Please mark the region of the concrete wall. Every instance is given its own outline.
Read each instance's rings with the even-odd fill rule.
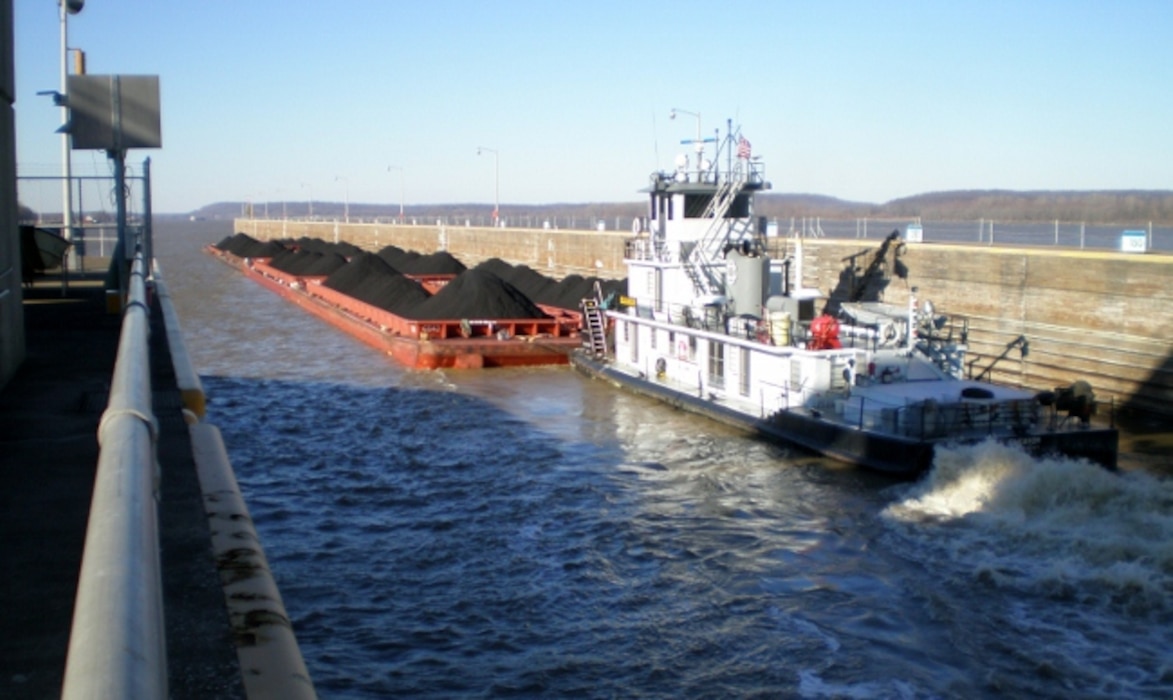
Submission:
[[[1068,385],[1079,378],[1089,381],[1100,399],[1114,399],[1120,406],[1173,417],[1173,256],[1082,251],[1046,248],[999,248],[980,246],[909,243],[889,256],[882,268],[886,285],[879,296],[886,302],[907,305],[911,287],[919,287],[918,299],[931,300],[942,313],[969,318],[969,354],[977,372],[986,367],[1020,334],[1029,340],[1029,355],[1022,359],[1017,349],[995,366],[994,380],[1040,390]],[[856,271],[865,269],[879,247],[878,241],[807,241],[803,247],[803,283],[841,299],[846,293],[844,281],[859,277],[844,272],[853,266],[844,260],[853,256]],[[907,277],[895,275],[898,265]]]
[[[13,61],[13,16],[11,0],[0,0],[0,387],[4,386],[25,357],[25,341],[21,286],[21,271],[17,217],[15,138],[15,115],[13,107],[15,96]]]
[[[1020,334],[1028,337],[1030,354],[1023,359],[1016,350],[994,367],[994,380],[1041,391],[1087,379],[1102,400],[1114,400],[1118,406],[1173,417],[1173,255],[1076,251],[1053,248],[1010,248],[922,243],[911,243],[892,249],[878,268],[879,282],[869,287],[868,298],[905,306],[915,285],[920,301],[929,300],[944,314],[968,318],[970,354],[976,374],[986,367]],[[389,244],[425,253],[445,249],[471,266],[491,257],[529,266],[556,279],[572,273],[624,277],[623,246],[627,233],[485,228],[289,222],[238,219],[235,229],[260,239],[308,237],[347,241],[373,251]],[[807,239],[802,248],[802,282],[836,301],[844,299],[881,248],[880,241]],[[796,254],[793,240],[774,239],[771,253],[778,258]]]

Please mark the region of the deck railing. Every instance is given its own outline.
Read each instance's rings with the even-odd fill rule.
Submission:
[[[98,435],[100,450],[66,663],[62,698],[167,698],[167,676],[156,497],[159,477],[155,457],[157,424],[153,414],[148,338],[150,318],[144,257],[140,252],[133,261],[108,405],[100,421]]]

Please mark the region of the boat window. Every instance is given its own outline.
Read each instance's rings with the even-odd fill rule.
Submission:
[[[686,194],[684,198],[685,202],[685,218],[701,218],[704,214],[712,198],[712,194]]]
[[[739,194],[731,204],[725,218],[746,218],[750,216],[750,196],[747,194]]]
[[[657,312],[663,311],[663,273],[662,269],[657,267],[654,270],[653,288],[652,290],[654,298],[654,307]]]
[[[709,385],[718,388],[724,388],[725,384],[725,370],[724,353],[725,347],[722,342],[714,341],[708,341],[708,363]]]
[[[750,396],[750,365],[751,351],[747,348],[740,348],[740,392],[742,396]]]

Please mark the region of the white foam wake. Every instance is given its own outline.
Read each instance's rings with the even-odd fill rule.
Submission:
[[[1106,595],[1132,612],[1173,611],[1173,482],[1142,473],[1113,473],[1086,462],[1063,459],[1035,459],[1018,449],[991,441],[974,446],[938,450],[933,471],[882,513],[889,523],[939,556],[943,552],[957,566],[995,583],[1080,599],[1103,599]]]

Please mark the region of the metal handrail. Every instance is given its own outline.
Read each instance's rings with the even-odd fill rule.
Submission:
[[[109,400],[98,429],[100,449],[66,663],[62,699],[84,698],[167,698],[167,675],[156,496],[159,478],[155,450],[157,424],[153,414],[148,339],[150,324],[145,263],[141,251],[133,260]]]

